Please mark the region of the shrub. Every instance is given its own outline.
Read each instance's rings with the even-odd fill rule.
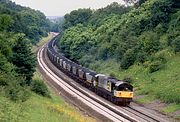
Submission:
[[[116,77],[116,75],[112,72],[108,75],[111,77]]]
[[[108,58],[108,54],[109,50],[108,47],[101,47],[100,49],[99,47],[98,54],[98,59],[102,60],[100,59],[104,60],[107,60]]]
[[[47,87],[44,83],[43,81],[36,79],[34,81],[33,79],[31,86],[31,90],[38,94],[46,97],[50,97],[50,95]]]
[[[136,58],[137,62],[144,63],[146,60],[148,56],[146,52],[138,52]]]
[[[134,51],[131,49],[130,49],[126,51],[125,55],[124,55],[122,60],[121,63],[121,68],[124,69],[128,69],[132,64],[133,66],[133,64],[136,59],[136,57]]]
[[[175,52],[180,52],[180,36],[179,36],[173,40],[172,43],[173,48]]]
[[[19,101],[23,102],[27,100],[29,98],[30,94],[28,90],[24,87],[23,87],[18,84],[16,84],[12,85],[14,84],[11,85],[6,87],[5,92],[6,90],[6,95],[9,99],[10,97],[10,100],[15,101]]]
[[[94,57],[91,55],[84,55],[79,61],[81,65],[85,66],[86,67],[87,67],[94,62]]]
[[[160,61],[155,61],[150,64],[148,69],[149,73],[153,73],[153,72],[157,71],[163,67],[162,62]]]
[[[164,50],[157,52],[151,59],[151,61],[153,61],[157,60],[163,62],[161,63],[166,63],[167,62],[167,58],[168,58],[170,54],[169,50]]]
[[[149,61],[147,65],[149,73],[151,73],[157,71],[165,66],[165,62],[166,63],[169,56],[172,55],[170,51],[168,50],[162,50],[158,52],[154,54],[154,55],[149,58]]]
[[[134,82],[133,81],[133,79],[131,77],[127,76],[125,77],[124,77],[123,81],[130,83]]]
[[[155,33],[151,31],[147,31],[149,32],[145,32],[139,36],[139,44],[142,52],[146,52],[147,54],[151,54],[156,52],[160,49],[161,49],[160,41],[159,40],[159,36]]]

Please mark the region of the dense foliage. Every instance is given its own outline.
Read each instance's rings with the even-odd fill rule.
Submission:
[[[21,61],[18,58],[16,63],[16,65],[14,62],[16,58],[16,56],[15,58],[16,52],[12,49],[16,47],[15,45],[18,45],[19,36],[21,35],[17,34],[14,34],[6,32],[1,32],[0,35],[0,59],[1,57],[0,64],[0,86],[1,90],[0,92],[4,94],[4,95],[8,97],[12,100],[17,101],[24,101],[28,98],[29,94],[29,93],[26,87],[26,82],[31,82],[28,75],[25,76],[23,70],[27,70],[29,69],[25,66],[22,66],[28,62],[27,60]],[[22,50],[26,53],[23,53],[28,57],[25,57],[31,59],[32,57],[32,55],[26,55],[29,50],[28,50],[29,48],[25,49]],[[35,65],[34,64],[33,71],[35,67]],[[21,58],[19,57],[21,60],[22,58],[21,56]],[[18,63],[19,67],[17,65]],[[30,62],[33,63],[35,62]],[[31,73],[31,70],[30,71]],[[29,80],[26,80],[27,79]]]
[[[15,3],[8,0],[0,0],[0,29],[1,31],[5,29],[6,30],[13,32],[23,33],[30,39],[32,43],[36,43],[42,36],[46,36],[48,31],[49,31],[50,21],[47,19],[46,18],[44,14],[39,11],[34,10],[29,8],[20,6],[21,5],[16,5]]]
[[[35,57],[32,53],[31,49],[28,43],[28,40],[21,36],[20,35],[17,39],[16,45],[15,43],[12,49],[13,53],[13,54],[11,59],[13,64],[18,68],[14,69],[16,70],[16,72],[24,77],[25,77],[26,82],[21,84],[26,84],[30,85],[30,82],[32,78],[33,74],[35,71],[36,62]]]
[[[82,9],[76,10],[65,16],[65,25],[67,28],[67,23],[70,23],[67,29],[65,28],[64,34],[61,39],[60,43],[60,47],[63,52],[69,57],[76,60],[83,59],[84,56],[94,57],[90,60],[106,60],[110,58],[113,58],[120,62],[122,69],[127,69],[136,62],[142,63],[148,60],[157,52],[165,48],[170,47],[176,52],[179,52],[179,33],[179,24],[179,14],[180,10],[177,6],[178,2],[173,0],[149,0],[142,4],[136,8],[131,8],[120,5],[114,3],[110,5],[105,8],[100,9],[94,12],[89,12],[90,10],[88,8],[88,13],[85,18],[81,19]]]
[[[46,18],[44,14],[38,11],[18,5],[8,0],[0,0],[0,95],[3,95],[9,98],[14,101],[26,101],[29,95],[29,87],[32,83],[32,78],[35,71],[36,62],[35,57],[31,50],[31,45],[37,43],[42,36],[46,36],[49,29],[49,22]]]
[[[134,0],[125,0],[127,3],[134,4],[134,6],[128,7],[114,3],[104,8],[93,11],[92,9],[85,21],[79,17],[82,12],[82,9],[76,10],[75,12],[68,14],[68,18],[65,17],[65,29],[63,33],[59,42],[59,46],[62,52],[68,57],[78,62],[82,65],[90,68],[97,71],[105,73],[109,69],[110,73],[114,76],[118,76],[118,72],[125,72],[130,70],[130,67],[136,65],[144,67],[147,76],[152,75],[158,71],[167,68],[166,63],[170,62],[168,57],[179,54],[180,50],[180,3],[176,0],[139,0],[138,2]],[[160,90],[152,93],[166,102],[174,102],[178,103],[180,96],[172,97],[166,97],[169,95],[159,94],[164,91],[168,90],[174,86],[168,85],[164,90]],[[177,79],[172,82],[176,84],[174,91],[171,91],[171,96],[177,93],[177,89],[179,85],[178,76]],[[152,94],[150,87],[147,94]],[[160,80],[155,83],[162,83]],[[78,17],[78,21],[70,21],[73,20],[77,20]],[[173,51],[173,54],[169,53]],[[166,69],[167,71],[172,69]],[[143,82],[147,84],[149,83]]]

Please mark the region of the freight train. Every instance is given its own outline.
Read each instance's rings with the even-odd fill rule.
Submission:
[[[59,53],[54,49],[58,36],[56,36],[48,43],[47,47],[47,53],[50,60],[55,66],[73,79],[89,89],[93,91],[97,94],[114,103],[118,105],[122,105],[125,106],[129,105],[132,100],[133,96],[133,86],[130,84],[124,81],[102,74],[97,74],[97,73],[82,66],[72,61],[65,57],[62,53]]]

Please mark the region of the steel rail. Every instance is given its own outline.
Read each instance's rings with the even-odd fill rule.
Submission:
[[[82,93],[75,89],[71,86],[65,82],[64,83],[62,79],[61,79],[49,69],[48,68],[42,60],[42,53],[44,49],[44,47],[40,49],[38,53],[38,62],[43,70],[45,70],[47,73],[53,80],[55,82],[62,87],[62,85],[64,89],[68,92],[77,97],[81,100],[84,101],[84,100],[88,101],[85,103],[89,105],[92,107],[92,106],[99,110],[100,110],[100,112],[104,113],[103,115],[107,116],[109,118],[113,121],[119,121],[123,122],[126,121],[130,121],[126,119],[111,111],[112,110],[107,111],[109,110],[105,107],[94,101],[86,96],[85,97]]]

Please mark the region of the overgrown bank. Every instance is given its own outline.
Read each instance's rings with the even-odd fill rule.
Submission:
[[[31,93],[31,97],[26,102],[20,103],[16,102],[16,103],[13,102],[8,100],[7,98],[0,96],[0,121],[3,122],[23,122],[27,121],[30,122],[61,122],[59,121],[68,122],[86,122],[86,121],[90,122],[94,122],[95,120],[89,117],[86,117],[75,108],[71,106],[64,101],[58,97],[52,94],[51,93],[52,98],[50,99],[40,96],[36,95],[38,94]]]
[[[178,74],[180,74],[179,54],[180,50],[180,12],[179,3],[175,0],[139,0],[139,2],[131,7],[127,7],[114,3],[104,8],[93,11],[89,9],[83,9],[75,10],[70,13],[65,15],[64,31],[59,42],[59,46],[62,52],[69,58],[78,62],[82,65],[98,72],[107,74],[130,82],[135,86],[135,95],[144,95],[149,96],[144,98],[160,99],[161,101],[175,105],[176,107],[175,111],[180,110],[179,104],[180,102],[180,78]]]
[[[45,85],[40,73],[36,71],[33,76],[31,85],[29,86],[23,87],[19,86],[19,84],[17,87],[12,84],[13,80],[9,83],[13,86],[10,87],[13,88],[12,93],[14,100],[8,99],[10,98],[6,96],[7,92],[4,88],[1,87],[0,92],[0,121],[5,122],[26,122],[24,121],[33,122],[57,122],[61,121],[68,122],[68,121],[75,122],[82,122],[89,121],[87,122],[92,122],[96,121],[93,118],[84,116],[81,112],[74,107],[68,104],[62,99],[57,96],[52,90],[48,89],[46,85]],[[33,49],[34,53],[36,49],[44,43],[46,42],[54,36],[51,33],[48,37],[44,38],[39,42],[37,47],[34,47]],[[23,93],[25,89],[23,88],[26,88],[26,93],[28,94],[27,98],[25,95],[27,95]],[[23,98],[25,97],[27,99],[20,99]],[[8,75],[6,78],[10,78]],[[19,90],[18,89],[20,88],[19,87],[23,89]],[[16,91],[14,94],[14,90]]]
[[[36,62],[36,58],[34,54],[32,53],[31,49],[32,45],[37,43],[40,39],[41,37],[46,36],[48,35],[49,27],[49,22],[46,18],[44,14],[39,11],[30,8],[19,6],[21,5],[16,5],[15,3],[8,0],[1,0],[0,3],[0,60],[0,82],[1,96],[5,96],[11,100],[14,101],[23,102],[27,100],[30,96],[30,91],[34,86],[34,82],[32,79],[34,71],[35,73]]]

